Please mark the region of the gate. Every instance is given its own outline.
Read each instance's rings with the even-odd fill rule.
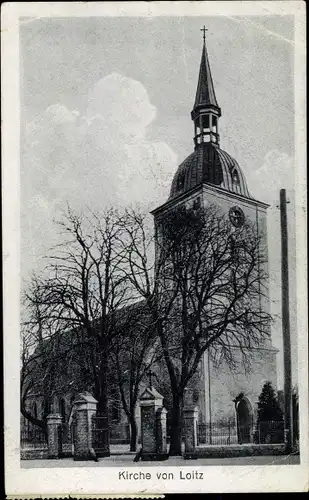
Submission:
[[[99,457],[106,456],[107,452],[109,455],[109,436],[108,417],[94,415],[92,418],[92,446],[98,458]]]
[[[251,442],[251,439],[252,427],[247,425],[239,425],[238,429],[239,435],[239,444],[247,444]]]
[[[64,431],[63,424],[62,424],[58,426],[57,431],[58,446],[59,454],[59,458],[61,458],[64,456],[63,449],[63,433]]]
[[[76,415],[73,415],[71,419],[70,424],[69,431],[70,429],[71,447],[71,453],[73,457],[74,455],[74,450],[76,438]]]
[[[130,428],[129,424],[123,424],[119,425],[119,423],[116,428],[111,427],[110,432],[110,437],[109,435],[110,440],[110,444],[129,444],[130,442]]]

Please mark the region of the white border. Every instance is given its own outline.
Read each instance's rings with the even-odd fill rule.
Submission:
[[[305,69],[305,5],[302,1],[230,2],[211,1],[207,2],[166,2],[80,3],[76,2],[44,3],[5,3],[2,8],[2,81],[3,139],[2,161],[3,208],[4,318],[4,383],[5,463],[6,494],[12,497],[28,497],[41,495],[47,497],[74,495],[90,497],[112,494],[122,494],[182,492],[271,492],[306,491],[309,485],[308,476],[308,397],[307,316],[306,201]],[[18,17],[27,16],[35,18],[51,16],[64,17],[109,16],[223,16],[282,15],[295,15],[295,83],[296,137],[296,218],[297,292],[298,366],[301,436],[300,443],[301,465],[285,466],[219,466],[201,467],[194,463],[186,469],[204,470],[204,481],[174,481],[170,482],[148,481],[118,481],[118,467],[85,467],[37,469],[21,469],[19,454],[19,285],[20,278],[19,265],[20,232],[19,227],[20,202],[19,197],[19,70]],[[151,472],[154,478],[156,468],[140,466],[130,470]],[[179,467],[169,467],[165,461],[164,472],[174,471],[178,475]]]

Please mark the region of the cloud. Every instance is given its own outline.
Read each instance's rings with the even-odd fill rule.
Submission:
[[[147,127],[156,118],[156,108],[151,104],[146,90],[141,83],[132,79],[113,73],[97,82],[88,92],[86,111],[82,116],[78,110],[71,110],[62,104],[53,104],[26,126],[25,135],[22,151],[22,233],[23,245],[22,254],[23,276],[40,265],[40,256],[44,255],[49,247],[57,241],[57,230],[52,223],[53,219],[58,217],[68,202],[74,209],[81,211],[89,207],[98,212],[111,205],[124,206],[138,204],[148,210],[164,202],[167,198],[171,181],[177,165],[177,156],[165,142],[154,142],[147,138]]]
[[[145,131],[146,127],[155,119],[156,113],[156,108],[149,101],[146,89],[140,82],[123,76],[115,72],[99,81],[90,90],[88,96],[88,104],[87,115],[90,120],[97,118],[97,125],[101,120],[101,125],[108,124],[106,132],[111,139],[117,140],[117,138],[123,140],[127,143],[139,141],[144,139]],[[117,137],[113,134],[117,131]]]
[[[295,171],[294,169],[293,158],[285,153],[274,149],[269,151],[265,156],[263,162],[259,168],[254,171],[248,171],[247,178],[249,186],[252,186],[252,192],[253,196],[267,203],[271,204],[279,202],[279,190],[283,188],[287,189],[291,195],[293,195],[294,189],[294,177]]]

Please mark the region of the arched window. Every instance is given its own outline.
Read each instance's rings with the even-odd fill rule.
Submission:
[[[217,133],[217,117],[213,115],[212,118],[212,132]]]
[[[202,115],[202,122],[203,132],[209,132],[210,126],[210,119],[209,115]]]
[[[232,186],[233,191],[240,194],[240,180],[239,175],[236,169],[237,168],[234,168],[231,175],[232,179]]]
[[[196,120],[195,123],[196,131],[196,135],[199,135],[200,133],[200,124],[199,120]]]

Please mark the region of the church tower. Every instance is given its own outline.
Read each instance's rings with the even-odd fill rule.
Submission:
[[[169,198],[165,203],[153,211],[157,238],[160,239],[160,228],[169,212],[178,208],[207,210],[208,205],[215,205],[227,216],[235,228],[240,227],[247,220],[254,223],[258,235],[262,237],[263,247],[267,249],[267,204],[253,198],[249,192],[244,174],[236,160],[220,147],[219,123],[221,115],[221,109],[218,103],[213,82],[207,50],[204,30],[203,43],[196,94],[191,116],[194,126],[194,150],[179,166],[172,181]],[[253,350],[251,373],[232,373],[227,365],[223,363],[219,366],[214,366],[206,352],[201,369],[201,378],[199,386],[198,402],[200,423],[214,427],[218,422],[231,419],[237,428],[240,423],[252,429],[246,436],[247,442],[252,439],[258,397],[265,382],[270,380],[275,388],[277,384],[276,361],[276,351],[268,339],[260,347]],[[260,297],[260,306],[264,311],[269,311],[268,283],[265,291]]]

